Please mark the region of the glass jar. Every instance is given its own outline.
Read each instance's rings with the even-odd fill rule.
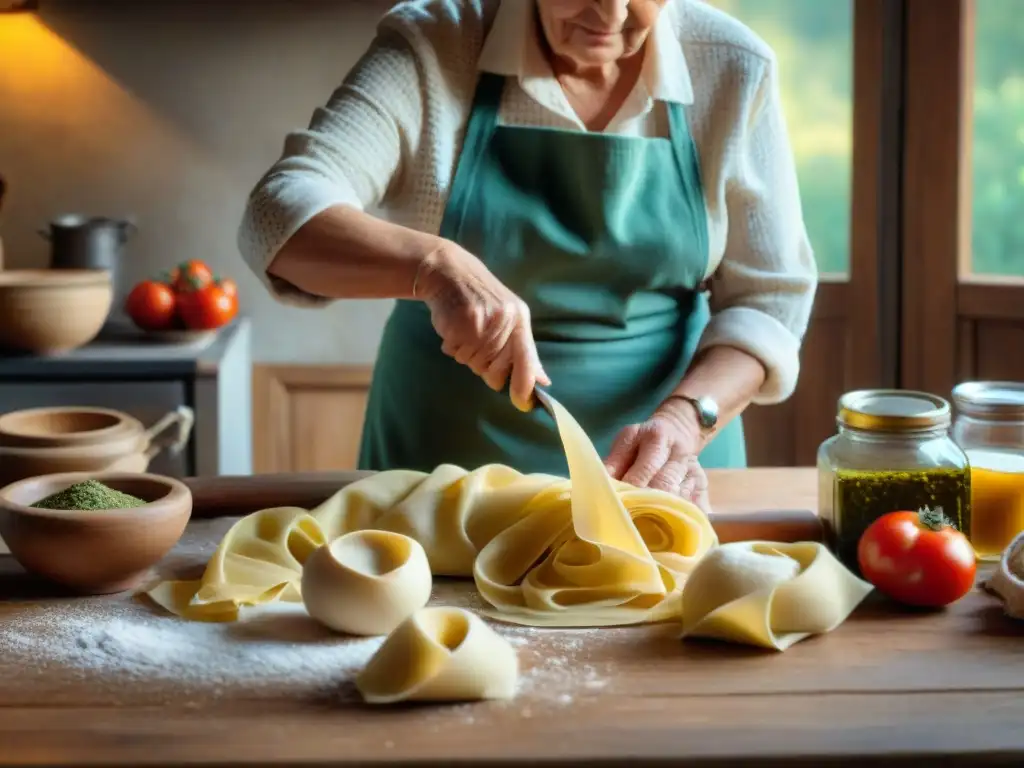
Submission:
[[[1024,530],[1024,384],[1009,382],[970,382],[957,385],[952,394],[956,410],[952,435],[970,460],[972,496],[971,541],[980,560],[996,561],[1013,539]]]
[[[861,390],[845,394],[839,400],[837,417],[838,433],[821,444],[818,453],[819,511],[826,533],[826,542],[846,566],[859,575],[857,548],[861,535],[872,522],[888,512],[939,508],[958,530],[968,533],[970,529],[970,476],[968,458],[950,436],[951,408],[946,399],[926,393],[904,390]]]

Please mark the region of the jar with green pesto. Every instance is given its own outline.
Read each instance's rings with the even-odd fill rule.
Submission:
[[[822,443],[818,451],[819,511],[826,532],[826,542],[841,561],[858,575],[857,548],[861,535],[874,520],[889,512],[903,510],[940,509],[958,530],[970,536],[970,475],[968,457],[950,436],[951,407],[942,397],[909,390],[861,390],[845,394],[839,399],[837,421],[838,433]]]

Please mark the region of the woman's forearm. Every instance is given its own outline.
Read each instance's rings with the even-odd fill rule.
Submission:
[[[411,299],[417,272],[421,263],[438,250],[442,243],[440,238],[384,221],[354,208],[345,206],[333,206],[315,216],[297,230],[277,254],[268,268],[268,273],[316,296],[338,299]]]
[[[751,355],[735,347],[720,345],[707,348],[693,363],[673,393],[694,398],[708,396],[716,402],[719,408],[718,429],[740,414],[758,393],[766,378],[766,369],[760,361]],[[687,422],[696,424],[696,412],[691,404],[679,398],[670,398],[660,407]]]

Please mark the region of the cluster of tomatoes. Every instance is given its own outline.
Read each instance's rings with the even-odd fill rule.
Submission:
[[[937,608],[956,602],[974,587],[976,572],[976,554],[967,537],[953,526],[941,511],[926,508],[918,511],[894,511],[875,520],[864,532],[858,544],[858,563],[863,576],[881,592],[898,602],[914,606]]]
[[[238,313],[237,285],[230,279],[216,277],[203,261],[191,260],[182,263],[161,278],[142,281],[135,286],[126,299],[125,312],[140,329],[151,332],[188,330],[197,331],[217,329],[229,323]]]

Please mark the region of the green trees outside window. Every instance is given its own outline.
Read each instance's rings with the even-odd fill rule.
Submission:
[[[852,140],[853,0],[708,0],[748,24],[775,49],[780,65],[783,95],[800,180],[807,223],[822,273],[845,273],[849,263]],[[1024,4],[1019,0],[976,0],[974,80],[968,102],[974,116],[970,149],[972,189],[972,273],[978,275],[1024,276]]]

